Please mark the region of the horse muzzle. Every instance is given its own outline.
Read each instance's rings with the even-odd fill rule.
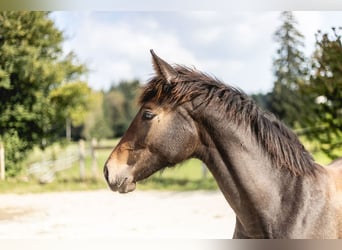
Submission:
[[[107,164],[106,164],[104,168],[104,176],[110,189],[115,192],[117,191],[120,193],[127,193],[135,190],[136,186],[136,183],[133,176],[128,169],[128,166],[116,166],[114,167]]]

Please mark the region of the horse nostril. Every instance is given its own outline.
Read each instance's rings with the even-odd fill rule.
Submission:
[[[103,172],[104,172],[104,176],[108,183],[108,170],[107,166],[105,166]]]

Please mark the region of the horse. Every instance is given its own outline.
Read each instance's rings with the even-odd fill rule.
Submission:
[[[226,200],[236,214],[236,222],[233,238],[313,239],[342,238],[342,168],[324,167],[316,163],[295,134],[272,114],[262,109],[241,90],[224,83],[212,76],[192,68],[176,64],[169,64],[158,56],[151,50],[153,67],[155,74],[143,88],[139,102],[141,107],[125,133],[108,158],[103,169],[105,178],[111,190],[126,193],[135,190],[137,182],[147,178],[163,168],[172,166],[190,158],[197,158],[204,162],[211,172]]]

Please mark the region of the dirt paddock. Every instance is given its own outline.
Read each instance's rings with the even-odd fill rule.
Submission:
[[[210,192],[204,191],[182,192],[135,191],[126,195],[122,195],[105,190],[98,191],[72,192],[17,195],[13,194],[6,194],[0,195],[0,239],[69,239],[80,238],[87,239],[92,238],[96,239],[131,238],[171,238],[212,239],[231,238],[235,223],[235,216],[220,191]]]

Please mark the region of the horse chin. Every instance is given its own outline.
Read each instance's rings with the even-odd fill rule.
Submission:
[[[107,181],[110,188],[113,192],[126,193],[134,191],[136,187],[136,180],[135,182],[132,178],[126,177],[128,178],[124,178],[124,180],[119,182],[115,181],[111,181],[109,180]]]
[[[125,183],[119,187],[117,191],[120,193],[124,194],[130,192],[134,191],[136,188],[136,184],[135,182],[131,182],[129,183]]]

